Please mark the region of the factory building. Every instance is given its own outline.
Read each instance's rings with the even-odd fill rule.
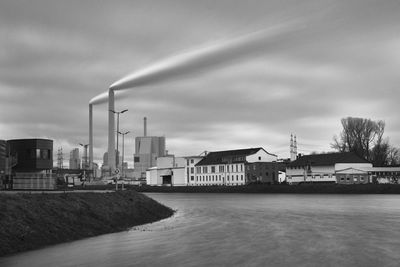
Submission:
[[[69,165],[69,169],[80,169],[80,163],[79,148],[75,148],[70,152]]]
[[[166,152],[165,137],[151,136],[147,136],[147,122],[145,117],[144,119],[144,135],[140,137],[136,137],[135,140],[134,168],[134,177],[137,179],[146,179],[146,170],[153,167],[157,167],[157,158],[166,156]]]
[[[187,185],[187,181],[185,173],[186,166],[186,162],[185,158],[175,157],[172,155],[167,156],[156,158],[156,166],[148,169],[146,172],[146,184],[149,185],[179,186],[183,186]]]
[[[369,182],[369,175],[367,170],[372,169],[372,164],[366,160],[358,156],[352,152],[345,152],[343,153],[336,153],[318,154],[302,156],[288,165],[286,171],[287,182],[290,184],[309,183],[329,183],[352,184],[356,183],[361,184]]]
[[[10,175],[8,183],[11,189],[56,189],[56,184],[55,177],[52,173],[53,163],[53,141],[48,139],[17,139],[13,140],[9,140],[6,142],[8,153],[8,171]]]
[[[277,156],[268,152],[260,147],[258,148],[253,148],[233,150],[213,152],[212,151],[196,164],[194,185],[202,186],[219,185],[225,185],[232,186],[243,185],[254,182],[267,183],[273,183],[277,182],[278,176],[278,168],[273,166],[276,164]]]

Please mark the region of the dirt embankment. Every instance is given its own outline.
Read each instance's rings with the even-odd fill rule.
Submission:
[[[130,227],[160,220],[173,215],[173,210],[140,193],[129,191],[106,193],[71,193],[49,194],[0,194],[0,256],[42,247],[58,243],[80,239],[97,235],[125,230]]]

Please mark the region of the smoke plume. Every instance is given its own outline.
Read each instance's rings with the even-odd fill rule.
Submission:
[[[121,90],[163,82],[175,79],[184,78],[213,70],[218,67],[222,67],[237,61],[247,59],[265,52],[272,48],[281,46],[297,33],[299,28],[297,23],[295,28],[293,23],[289,23],[281,25],[247,34],[233,39],[221,41],[212,45],[190,51],[171,57],[128,75],[112,84],[109,89],[116,91],[116,97],[121,96]],[[90,104],[99,104],[107,101],[109,92],[105,92],[91,99]]]

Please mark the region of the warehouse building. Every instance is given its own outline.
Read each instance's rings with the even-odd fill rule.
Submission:
[[[274,166],[277,160],[277,156],[268,152],[260,147],[258,148],[253,148],[223,151],[211,152],[196,164],[195,175],[196,178],[194,184],[200,186],[223,185],[234,186],[243,185],[254,182],[267,183],[276,183],[278,178],[278,168]]]

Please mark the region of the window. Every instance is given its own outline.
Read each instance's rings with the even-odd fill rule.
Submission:
[[[196,171],[197,173],[201,173],[201,167],[196,167]]]
[[[211,166],[211,173],[215,173],[215,166]]]
[[[187,165],[189,165],[189,159],[187,159]]]
[[[238,172],[238,165],[236,163],[236,172]]]
[[[134,157],[134,162],[140,162],[140,157]]]
[[[261,156],[260,157],[259,155],[258,160],[261,160]]]
[[[241,164],[240,167],[240,171],[243,172],[243,164]]]
[[[230,172],[230,169],[228,164],[227,167],[227,172]]]
[[[344,177],[343,176],[339,178],[341,179],[339,180],[344,181]]]
[[[194,172],[194,167],[191,167],[190,169],[190,173],[193,174]]]
[[[191,176],[191,181],[194,181],[194,176]]]
[[[243,182],[243,175],[241,175],[241,179]]]
[[[36,149],[36,157],[34,158],[39,159],[40,157],[40,149]]]
[[[207,166],[204,166],[203,169],[203,173],[207,173]]]
[[[219,172],[224,172],[224,166],[222,165],[223,166],[219,166]]]
[[[227,181],[229,181],[229,175],[227,175]]]
[[[194,159],[191,159],[190,162],[193,163],[194,163]]]

